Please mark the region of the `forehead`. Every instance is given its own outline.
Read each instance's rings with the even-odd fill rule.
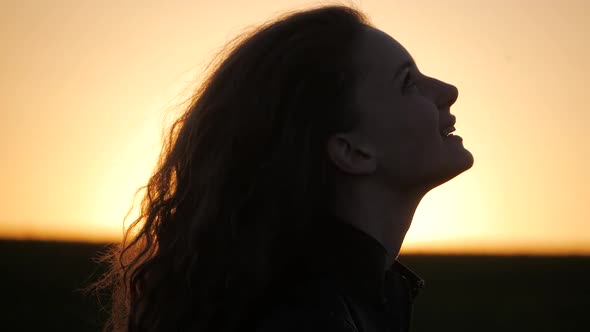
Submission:
[[[355,62],[369,74],[390,75],[394,75],[401,66],[409,61],[413,61],[412,57],[404,47],[389,35],[382,31],[369,26],[365,26],[362,31],[358,41],[356,51],[354,55]]]

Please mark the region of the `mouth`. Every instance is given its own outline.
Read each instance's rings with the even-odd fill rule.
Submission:
[[[451,134],[456,130],[455,128],[452,124],[451,126],[446,127],[441,130],[440,133],[442,138],[445,139],[445,138],[454,137],[455,135]]]

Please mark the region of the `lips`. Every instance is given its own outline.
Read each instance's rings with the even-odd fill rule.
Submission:
[[[456,122],[456,117],[451,115],[451,116],[443,125],[440,129],[440,133],[443,138],[448,136],[452,136],[454,135],[450,134],[456,130],[454,126]]]
[[[452,132],[454,132],[456,130],[454,126],[451,125],[451,126],[446,127],[441,130],[441,136],[444,137],[452,136]]]

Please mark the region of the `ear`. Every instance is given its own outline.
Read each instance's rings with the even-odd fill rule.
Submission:
[[[361,140],[361,138],[351,133],[345,134],[336,134],[331,136],[327,142],[326,147],[329,157],[337,168],[346,173],[360,175],[373,173],[376,169],[377,160],[374,147],[370,144]]]

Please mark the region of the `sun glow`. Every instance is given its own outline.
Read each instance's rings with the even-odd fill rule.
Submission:
[[[239,5],[234,1],[216,3],[172,1],[126,7],[114,2],[50,2],[26,6],[24,1],[6,4],[0,14],[0,36],[6,45],[0,57],[0,110],[0,149],[3,158],[0,164],[0,237],[102,241],[115,241],[121,238],[124,217],[131,207],[134,191],[147,183],[160,151],[162,133],[196,86],[198,76],[216,51],[243,28],[260,23],[289,8],[302,8],[316,2],[288,0],[279,2],[254,1],[237,13],[226,10]],[[590,72],[590,47],[588,43],[590,1],[572,1],[531,6],[519,1],[508,5],[491,2],[473,6],[456,2],[427,1],[422,3],[379,1],[356,2],[376,26],[394,37],[408,49],[423,73],[458,86],[459,98],[450,111],[458,118],[455,127],[476,159],[472,169],[427,194],[418,209],[402,250],[406,252],[590,253],[589,214],[586,201],[590,194],[590,154],[586,124],[590,123],[590,113],[586,111],[586,74]],[[126,218],[126,224],[137,218],[137,209]]]

